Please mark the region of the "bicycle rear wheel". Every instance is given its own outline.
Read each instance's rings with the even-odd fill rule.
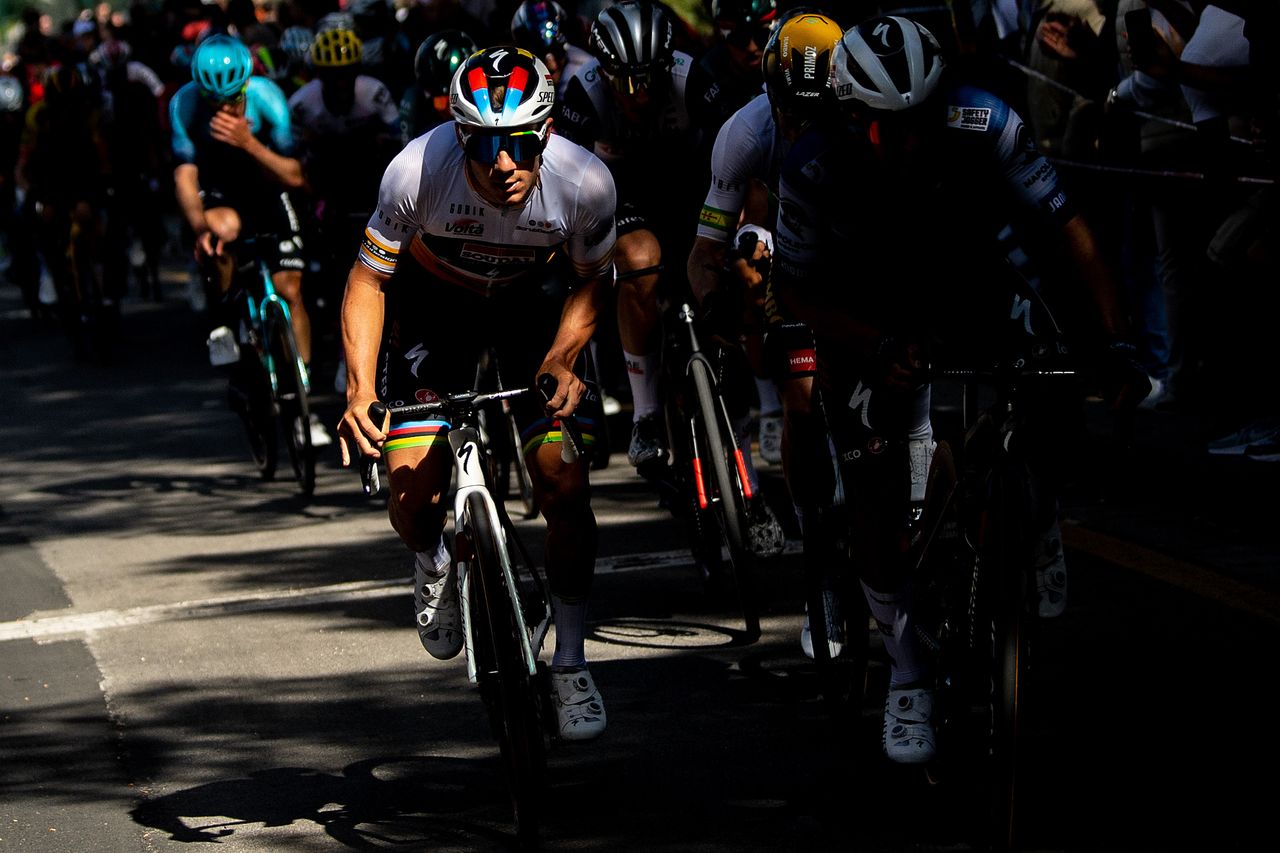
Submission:
[[[732,458],[733,434],[721,401],[715,390],[715,381],[709,365],[702,358],[696,357],[689,362],[689,370],[697,394],[697,408],[694,421],[698,426],[696,440],[701,451],[698,455],[703,462],[709,462],[714,493],[709,496],[717,509],[715,516],[729,554],[740,607],[748,636],[753,640],[760,635],[759,611],[753,556],[748,538],[748,522],[746,489],[740,475],[737,460]],[[705,469],[701,474],[705,483]]]
[[[266,320],[269,361],[273,376],[280,425],[283,430],[293,472],[302,493],[309,496],[315,491],[315,450],[312,444],[310,428],[310,413],[305,365],[299,353],[291,324],[283,309],[276,303],[268,303]]]
[[[539,694],[535,686],[535,677],[529,673],[519,637],[515,613],[518,602],[513,602],[504,579],[501,558],[503,547],[499,532],[493,528],[484,498],[474,493],[466,499],[466,524],[474,553],[473,593],[477,598],[470,612],[477,623],[477,661],[482,697],[488,711],[492,730],[498,741],[508,781],[518,837],[526,843],[536,840],[544,790],[546,752]]]
[[[1012,473],[998,473],[993,479],[984,525],[981,558],[985,563],[983,583],[989,608],[987,622],[991,644],[990,671],[988,765],[991,849],[998,851],[1018,849],[1017,812],[1021,735],[1025,712],[1026,680],[1029,665],[1031,625],[1030,590],[1031,553],[1025,542],[1026,524],[1020,509],[1026,506],[1027,493],[1011,481]]]

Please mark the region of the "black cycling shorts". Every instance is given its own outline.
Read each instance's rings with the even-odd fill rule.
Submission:
[[[551,276],[511,285],[496,295],[484,296],[436,278],[412,264],[401,264],[388,286],[386,332],[380,357],[378,388],[380,398],[392,406],[431,402],[449,394],[477,388],[488,390],[531,387],[558,330],[564,297]],[[524,452],[531,453],[541,444],[561,442],[559,423],[545,415],[540,396],[535,392],[510,400]],[[575,414],[585,450],[591,451],[603,414],[599,390],[591,383]],[[430,446],[446,439],[448,425],[436,417],[400,425],[408,431],[396,438],[395,447]],[[496,372],[482,370],[489,364],[496,365]]]
[[[241,222],[241,234],[270,238],[260,240],[262,255],[272,273],[284,270],[305,270],[301,223],[288,193],[282,189],[277,193],[256,193],[251,195],[232,193],[219,188],[202,190],[201,199],[206,210],[221,207],[230,207],[239,214]]]

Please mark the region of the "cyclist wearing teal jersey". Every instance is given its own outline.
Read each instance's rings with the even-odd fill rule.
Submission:
[[[304,186],[303,170],[296,156],[287,101],[282,90],[269,79],[252,75],[252,56],[247,46],[230,36],[216,33],[203,39],[192,58],[192,80],[174,94],[169,109],[175,167],[175,192],[181,213],[195,236],[195,258],[225,297],[235,272],[234,243],[243,236],[268,235],[274,287],[287,302],[302,358],[309,363],[311,354],[310,322],[302,297],[302,245],[299,222],[288,193]],[[210,336],[210,358],[214,365],[235,363],[239,354],[232,329],[238,316],[224,298],[214,309],[215,327]],[[311,427],[313,445],[329,445],[332,439],[314,416]]]

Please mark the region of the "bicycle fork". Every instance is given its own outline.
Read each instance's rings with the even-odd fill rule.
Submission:
[[[466,502],[473,493],[481,496],[493,531],[505,539],[506,527],[502,522],[485,479],[485,462],[476,426],[452,429],[448,435],[457,474],[457,485],[454,508],[455,528],[455,556],[460,594],[468,679],[473,684],[478,682],[471,602],[472,579],[471,569],[474,550],[469,539],[470,532],[468,525],[458,523],[467,517]],[[540,647],[550,624],[549,610],[539,625],[536,645],[531,640],[522,608],[514,571],[505,544],[497,549],[504,582],[514,614],[518,637],[528,674],[533,677],[536,673],[537,657],[535,649]]]
[[[689,427],[692,440],[692,466],[699,509],[706,510],[712,500],[709,496],[702,464],[702,449],[706,439],[699,433],[697,417],[689,417]],[[728,429],[726,438],[731,448],[731,453],[745,500],[749,502],[753,499],[753,491],[747,471],[743,454],[732,429]],[[704,377],[715,388],[711,364],[699,353],[695,353],[691,360],[698,360],[705,369]],[[724,424],[731,424],[723,399],[718,395],[712,395],[719,406]],[[715,424],[706,424],[707,429],[715,428]]]

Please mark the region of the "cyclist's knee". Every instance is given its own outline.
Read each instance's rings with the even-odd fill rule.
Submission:
[[[437,542],[444,527],[446,511],[442,494],[413,489],[397,488],[393,485],[388,505],[389,517],[393,528],[408,547],[416,551],[426,550]]]
[[[278,294],[290,304],[295,310],[302,305],[302,273],[295,270],[282,270],[273,274],[272,278],[273,284]]]
[[[224,243],[234,242],[240,236],[242,225],[238,212],[228,207],[217,207],[205,210],[205,220],[213,234]]]
[[[662,253],[660,243],[652,231],[642,229],[627,233],[617,238],[615,253],[615,263],[620,275],[637,270],[643,270],[659,266],[662,261]],[[642,276],[635,279],[625,279],[620,283],[625,286],[632,286],[635,282],[649,277]]]

